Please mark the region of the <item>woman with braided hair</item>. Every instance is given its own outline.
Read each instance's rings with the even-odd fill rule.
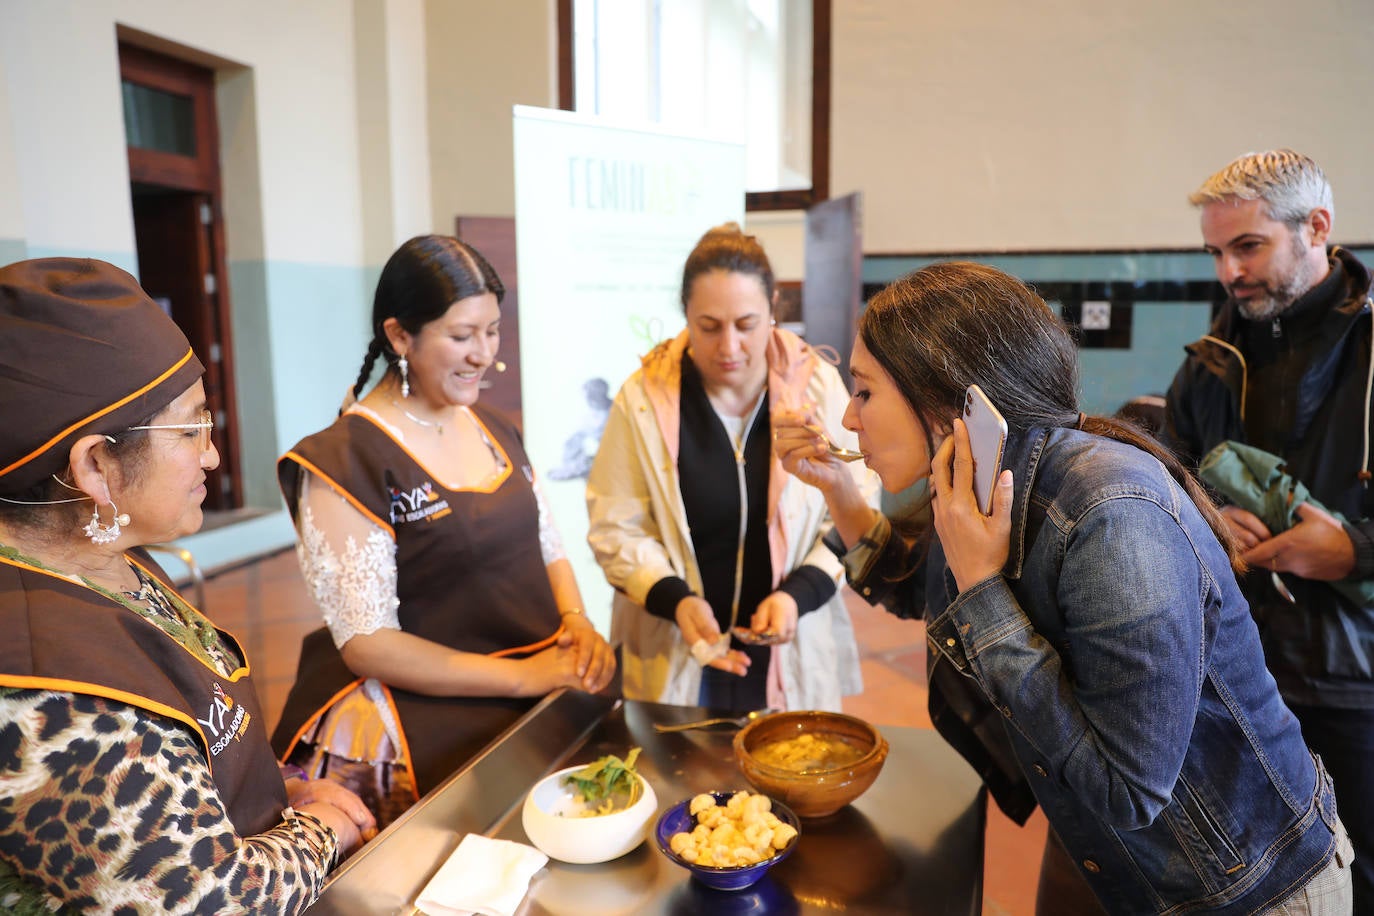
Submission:
[[[616,669],[613,652],[584,615],[577,583],[515,425],[478,401],[482,377],[496,363],[504,287],[481,253],[453,237],[414,237],[394,252],[381,273],[374,301],[371,343],[348,402],[335,424],[301,441],[278,461],[279,482],[298,531],[298,553],[305,580],[328,625],[305,638],[297,677],[273,740],[281,758],[315,776],[329,775],[349,785],[373,805],[383,825],[472,757],[548,692],[563,687],[594,692],[606,688]],[[380,382],[363,393],[379,357],[386,365]]]

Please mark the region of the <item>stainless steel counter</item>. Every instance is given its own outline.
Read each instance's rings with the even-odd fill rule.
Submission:
[[[932,730],[883,728],[892,750],[879,779],[858,801],[825,820],[804,821],[797,850],[752,888],[731,894],[707,889],[662,855],[650,840],[619,860],[596,865],[570,865],[553,861],[534,878],[518,916],[617,916],[621,914],[817,914],[838,911],[859,914],[977,914],[981,912],[985,794],[976,775]],[[634,702],[618,703],[571,692],[550,696],[476,760],[441,785],[337,870],[310,914],[414,914],[417,894],[469,831],[528,843],[519,814],[527,790],[545,773],[612,753],[624,756],[633,745],[643,748],[637,767],[653,787],[662,808],[701,791],[750,788],[734,763],[729,728],[658,735],[652,723],[684,721],[707,714],[707,710]]]

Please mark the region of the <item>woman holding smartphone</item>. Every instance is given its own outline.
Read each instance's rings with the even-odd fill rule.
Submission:
[[[1235,547],[1213,504],[1177,461],[1131,425],[1079,412],[1077,349],[1058,317],[1021,281],[986,266],[958,262],[932,265],[894,283],[871,301],[862,318],[850,365],[856,386],[844,420],[885,489],[896,494],[923,480],[929,496],[912,517],[891,521],[867,506],[801,414],[778,420],[777,452],[788,470],[825,493],[852,586],[900,617],[924,617],[932,650],[930,708],[935,727],[977,768],[1005,813],[1023,823],[1038,802],[1052,827],[1041,876],[1040,912],[1081,912],[1055,884],[1076,871],[1110,913],[1350,913],[1350,852],[1329,780],[1265,669],[1257,631],[1234,579]],[[962,418],[969,386],[976,383],[1005,418],[1008,432],[989,516],[977,507],[969,430]]]

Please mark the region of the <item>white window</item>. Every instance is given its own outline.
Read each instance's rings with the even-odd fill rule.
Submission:
[[[611,118],[651,121],[679,131],[745,142],[747,163],[746,186],[750,192],[820,191],[825,185],[813,177],[813,0],[573,0],[573,109]]]

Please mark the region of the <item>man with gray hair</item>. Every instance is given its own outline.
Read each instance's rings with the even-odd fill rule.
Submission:
[[[1242,156],[1209,178],[1188,200],[1201,210],[1202,240],[1228,297],[1208,335],[1193,344],[1168,393],[1165,438],[1192,466],[1223,441],[1241,442],[1280,457],[1289,481],[1304,485],[1309,495],[1273,531],[1256,513],[1232,504],[1222,510],[1252,569],[1241,581],[1262,634],[1267,662],[1311,749],[1321,757],[1334,782],[1339,810],[1355,848],[1354,875],[1355,913],[1374,914],[1374,603],[1358,598],[1359,589],[1332,586],[1374,581],[1374,500],[1370,462],[1371,307],[1369,270],[1349,251],[1329,244],[1333,210],[1332,191],[1320,167],[1308,157],[1286,149]]]

